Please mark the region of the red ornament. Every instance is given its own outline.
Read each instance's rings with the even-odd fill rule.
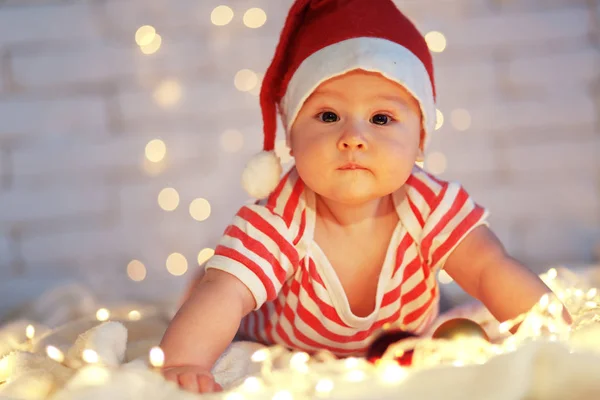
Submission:
[[[417,338],[418,336],[412,333],[397,329],[391,329],[385,331],[381,334],[372,342],[367,351],[366,357],[369,362],[375,363],[380,360],[390,346],[400,341],[411,338]],[[404,366],[411,366],[414,350],[410,349],[394,357],[394,360],[398,362],[399,365]]]

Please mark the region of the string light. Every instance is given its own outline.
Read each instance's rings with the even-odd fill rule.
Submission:
[[[33,325],[28,325],[25,330],[25,335],[28,340],[32,340],[34,338],[35,334],[35,329]]]
[[[96,314],[96,318],[97,320],[102,322],[107,321],[110,317],[110,313],[108,309],[104,308],[101,308],[97,310]]]
[[[243,20],[244,24],[249,28],[255,29],[261,27],[266,23],[267,17],[265,11],[260,8],[251,8],[244,13]]]
[[[233,10],[229,6],[221,5],[214,8],[211,13],[211,21],[214,25],[219,26],[224,26],[228,24],[233,20],[234,14]]]
[[[168,256],[166,262],[166,266],[169,273],[175,276],[180,276],[186,273],[188,268],[188,264],[187,260],[183,254],[177,253],[173,253]]]
[[[64,353],[60,350],[54,346],[51,346],[51,345],[46,347],[46,353],[48,357],[57,362],[60,363],[64,362]]]
[[[178,207],[180,199],[179,198],[179,194],[176,189],[172,188],[165,188],[160,191],[158,198],[158,203],[161,208],[165,211],[174,211]]]
[[[442,52],[445,50],[447,43],[445,36],[440,32],[436,31],[432,31],[425,34],[425,39],[429,48],[433,52]]]
[[[85,349],[82,353],[82,358],[86,363],[90,364],[94,364],[99,362],[99,357],[96,351],[95,351],[91,349]]]
[[[201,198],[197,198],[192,201],[189,208],[189,212],[193,219],[200,221],[204,221],[210,217],[211,211],[211,206],[208,200]]]

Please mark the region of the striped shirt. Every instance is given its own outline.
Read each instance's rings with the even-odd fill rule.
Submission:
[[[256,301],[256,308],[242,320],[239,330],[241,335],[268,345],[278,344],[298,350],[310,352],[328,350],[339,356],[360,355],[365,352],[374,336],[384,324],[390,323],[417,334],[426,331],[438,314],[439,292],[435,274],[441,268],[452,251],[468,233],[478,226],[486,223],[487,211],[476,204],[459,184],[442,181],[415,166],[403,189],[392,195],[399,220],[391,239],[378,282],[375,308],[370,315],[363,317],[352,313],[344,290],[332,266],[313,238],[315,223],[316,195],[300,179],[294,167],[282,179],[276,190],[265,200],[241,208],[226,231],[206,267],[225,271],[239,278],[250,290]]]

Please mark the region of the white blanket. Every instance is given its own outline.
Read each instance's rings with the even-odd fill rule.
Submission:
[[[124,304],[110,308],[110,321],[100,323],[95,315],[99,305],[86,289],[77,285],[67,285],[48,292],[27,307],[18,311],[12,322],[0,328],[0,399],[56,399],[60,400],[129,399],[188,399],[197,398],[237,400],[246,399],[307,399],[311,398],[358,399],[442,398],[447,399],[600,399],[600,312],[566,342],[535,341],[521,346],[514,352],[493,357],[484,364],[458,367],[449,365],[403,370],[398,367],[383,369],[369,364],[364,360],[336,360],[323,354],[307,361],[293,353],[274,347],[267,353],[263,345],[247,342],[234,342],[217,362],[213,371],[216,379],[226,390],[220,394],[194,395],[180,390],[149,367],[148,351],[159,343],[173,311],[157,305]],[[492,336],[498,336],[497,326],[483,307],[475,305],[455,310],[440,320],[456,316],[466,316],[481,323]],[[48,356],[48,346],[52,346],[65,356],[59,363]],[[252,361],[252,354],[270,354],[270,358],[263,363]],[[36,329],[32,340],[25,337],[28,324]]]

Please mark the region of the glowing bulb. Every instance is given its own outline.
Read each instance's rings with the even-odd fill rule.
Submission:
[[[309,369],[307,364],[305,364],[309,361],[310,357],[307,353],[301,352],[300,352],[293,355],[290,361],[290,364],[291,368],[301,373],[308,373]]]
[[[254,377],[249,377],[244,381],[243,385],[246,390],[250,392],[258,392],[262,388],[262,384],[260,380],[258,378]]]
[[[499,324],[498,329],[500,333],[508,333],[509,331],[512,327],[512,322],[508,321],[506,321]]]
[[[274,400],[293,400],[293,395],[289,391],[283,390],[281,391],[276,392],[272,398]]]
[[[82,358],[86,363],[93,364],[98,363],[99,359],[97,352],[91,349],[85,349],[82,353]]]
[[[428,46],[432,52],[442,52],[445,50],[447,43],[445,36],[441,32],[435,31],[431,31],[424,36]]]
[[[138,46],[147,46],[151,44],[154,39],[156,35],[156,31],[154,27],[149,25],[145,25],[138,28],[135,34],[135,40]]]
[[[349,381],[354,382],[360,382],[364,380],[365,378],[365,374],[363,371],[359,370],[352,370],[346,375],[346,379]]]
[[[173,253],[169,255],[166,261],[166,265],[168,272],[175,276],[180,276],[186,273],[188,268],[188,263],[186,257],[179,253]]]
[[[545,309],[548,307],[550,300],[549,296],[548,294],[544,294],[540,299],[538,304],[543,308],[541,309]]]
[[[436,109],[436,123],[435,130],[440,130],[444,123],[444,117],[442,112],[438,109]]]
[[[334,383],[332,380],[328,379],[322,379],[317,382],[315,389],[316,393],[323,395],[329,394],[333,389],[334,387]]]
[[[240,91],[245,92],[251,91],[258,83],[258,77],[254,71],[247,69],[242,69],[236,73],[234,80],[234,84],[236,88]]]
[[[159,347],[152,347],[149,353],[149,361],[152,367],[157,368],[162,368],[164,365],[165,356],[163,350]]]
[[[96,314],[96,318],[97,320],[102,322],[107,321],[110,317],[110,311],[105,308],[101,308],[97,310]]]
[[[25,335],[27,338],[27,339],[31,340],[34,338],[35,334],[35,329],[33,325],[28,325],[25,330]]]
[[[269,351],[266,349],[261,349],[252,354],[251,359],[254,362],[262,362],[266,361],[269,357]]]
[[[244,24],[249,28],[255,29],[261,27],[266,23],[267,17],[265,11],[259,8],[251,8],[244,13],[243,20]]]
[[[210,216],[211,212],[211,206],[207,199],[201,198],[197,198],[191,202],[189,209],[190,214],[195,220],[200,221],[205,221]]]
[[[136,310],[133,310],[129,312],[128,315],[129,320],[133,321],[137,321],[141,319],[141,314],[140,312]]]
[[[214,256],[215,252],[213,249],[209,248],[203,248],[199,253],[197,258],[198,264],[198,265],[202,265],[203,264],[207,261],[213,256]]]
[[[345,367],[348,369],[352,369],[356,368],[359,364],[358,358],[350,357],[345,360]]]
[[[224,26],[228,24],[232,21],[234,14],[233,10],[229,7],[224,5],[216,6],[211,13],[211,21],[214,25],[219,26]]]
[[[146,55],[150,55],[156,53],[160,48],[162,44],[162,38],[159,34],[155,34],[151,42],[146,45],[141,45],[140,48],[141,52]]]
[[[158,198],[158,203],[161,208],[166,211],[174,211],[178,207],[179,203],[179,195],[177,191],[173,188],[165,188],[159,193]]]
[[[57,362],[62,363],[64,360],[64,355],[62,351],[57,348],[53,346],[47,346],[46,351],[48,357]]]
[[[592,299],[596,296],[598,292],[597,288],[590,288],[586,294],[587,299]]]
[[[548,279],[553,280],[557,278],[558,274],[557,270],[554,268],[552,268],[548,270],[547,275]]]
[[[400,381],[405,378],[407,374],[404,368],[403,368],[394,361],[390,361],[383,364],[383,370],[381,376],[382,380],[388,383],[396,383]]]
[[[136,282],[143,281],[146,276],[146,268],[143,263],[137,260],[132,260],[127,266],[127,274],[130,279]]]

